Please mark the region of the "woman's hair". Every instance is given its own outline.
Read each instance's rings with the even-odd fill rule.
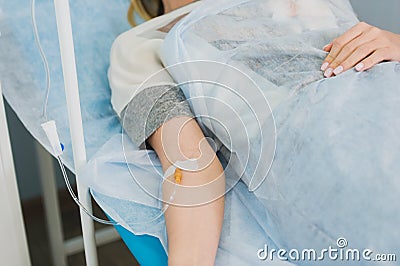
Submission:
[[[131,3],[129,9],[128,8],[127,18],[129,22],[132,26],[136,26],[136,22],[134,16],[135,13],[141,17],[145,20],[149,20],[153,18],[161,15],[164,13],[164,9],[163,5],[162,0],[131,0]]]

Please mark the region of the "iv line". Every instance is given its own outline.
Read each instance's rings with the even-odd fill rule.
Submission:
[[[82,210],[92,219],[97,222],[108,225],[120,225],[118,222],[105,220],[95,216],[88,210],[85,207],[79,200],[79,199],[75,194],[73,190],[69,181],[68,176],[61,158],[62,151],[60,147],[58,136],[54,122],[54,128],[45,125],[52,121],[48,121],[47,114],[47,108],[51,86],[50,80],[50,71],[48,62],[45,53],[41,44],[37,26],[36,18],[35,5],[35,0],[31,0],[31,21],[34,34],[35,42],[38,48],[43,65],[45,70],[46,84],[46,88],[44,104],[43,109],[43,117],[46,122],[42,124],[42,126],[53,148],[53,152],[56,154],[56,158],[59,164],[65,183],[70,194],[73,199],[78,206]],[[169,204],[165,204],[158,215],[154,218],[150,220],[142,222],[134,223],[129,224],[141,224],[150,223],[158,219],[165,213],[169,206]],[[169,200],[172,201],[176,191],[175,189]]]
[[[103,224],[110,225],[119,225],[119,223],[114,221],[108,221],[97,217],[91,214],[83,205],[75,194],[70,184],[67,173],[65,169],[65,167],[61,160],[60,156],[57,156],[57,160],[62,171],[63,176],[69,192],[71,196],[77,205],[89,216],[95,221]],[[150,223],[156,220],[162,216],[165,213],[169,206],[169,204],[166,204],[161,210],[159,214],[154,218],[145,222],[131,223],[129,224],[137,224]],[[171,194],[171,196],[170,200],[172,200],[175,193],[175,190],[172,196]]]
[[[46,91],[43,109],[43,115],[46,121],[48,120],[47,117],[47,108],[50,90],[51,85],[50,80],[50,71],[47,59],[42,47],[39,36],[37,26],[36,20],[35,5],[35,0],[31,0],[31,20],[33,28],[34,34],[34,38],[40,54],[41,60],[42,60],[45,71],[46,81]]]

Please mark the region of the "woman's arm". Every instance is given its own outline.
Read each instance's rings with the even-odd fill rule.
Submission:
[[[219,242],[223,219],[224,205],[225,180],[222,167],[214,152],[208,143],[195,119],[183,116],[173,118],[165,123],[149,138],[148,142],[159,156],[164,172],[175,162],[184,160],[197,158],[199,163],[199,171],[182,171],[182,186],[169,185],[175,182],[173,177],[168,178],[170,182],[166,181],[163,186],[163,199],[168,199],[174,189],[174,198],[179,199],[177,205],[170,205],[165,214],[168,238],[169,265],[214,265],[215,258]],[[205,188],[201,186],[207,184]],[[185,207],[181,205],[190,205]]]
[[[161,37],[148,39],[143,36],[137,36],[134,31],[129,31],[117,38],[113,45],[109,73],[113,107],[123,120],[123,127],[134,143],[139,147],[146,142],[152,146],[161,161],[164,173],[174,163],[188,159],[198,158],[200,171],[182,171],[182,186],[176,185],[172,175],[163,184],[163,198],[168,201],[173,196],[165,215],[168,238],[168,255],[169,265],[213,265],[215,260],[221,232],[224,212],[224,204],[225,180],[222,166],[204,136],[199,126],[193,116],[182,92],[171,87],[173,80],[168,74],[163,76],[164,84],[147,82],[148,89],[140,90],[142,82],[164,68],[161,63],[159,52],[162,41]],[[184,4],[179,1],[173,4]],[[167,32],[169,27],[162,29]]]
[[[338,75],[343,72],[353,67],[358,71],[364,71],[385,60],[400,61],[400,35],[371,26],[364,22],[360,22],[342,35],[324,47],[324,50],[329,53],[321,67],[325,77],[330,77],[334,75]]]

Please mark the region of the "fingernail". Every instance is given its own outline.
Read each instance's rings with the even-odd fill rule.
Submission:
[[[356,71],[360,71],[364,68],[364,64],[362,63],[360,63],[355,66]]]
[[[327,78],[331,77],[333,73],[333,69],[332,68],[328,68],[324,73],[324,76]]]
[[[328,68],[329,64],[328,62],[324,62],[321,67],[321,71],[324,71]]]
[[[338,66],[334,71],[333,69],[333,73],[336,75],[338,75],[343,72],[344,69],[343,66]]]
[[[324,50],[329,47],[330,44],[328,44],[324,46],[323,49]]]

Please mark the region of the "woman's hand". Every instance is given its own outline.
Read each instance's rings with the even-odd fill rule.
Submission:
[[[361,22],[356,25],[324,47],[323,50],[329,53],[321,67],[325,77],[330,77],[334,75],[338,75],[343,72],[353,67],[358,71],[364,71],[385,60],[400,61],[400,35],[374,27],[364,22]]]

